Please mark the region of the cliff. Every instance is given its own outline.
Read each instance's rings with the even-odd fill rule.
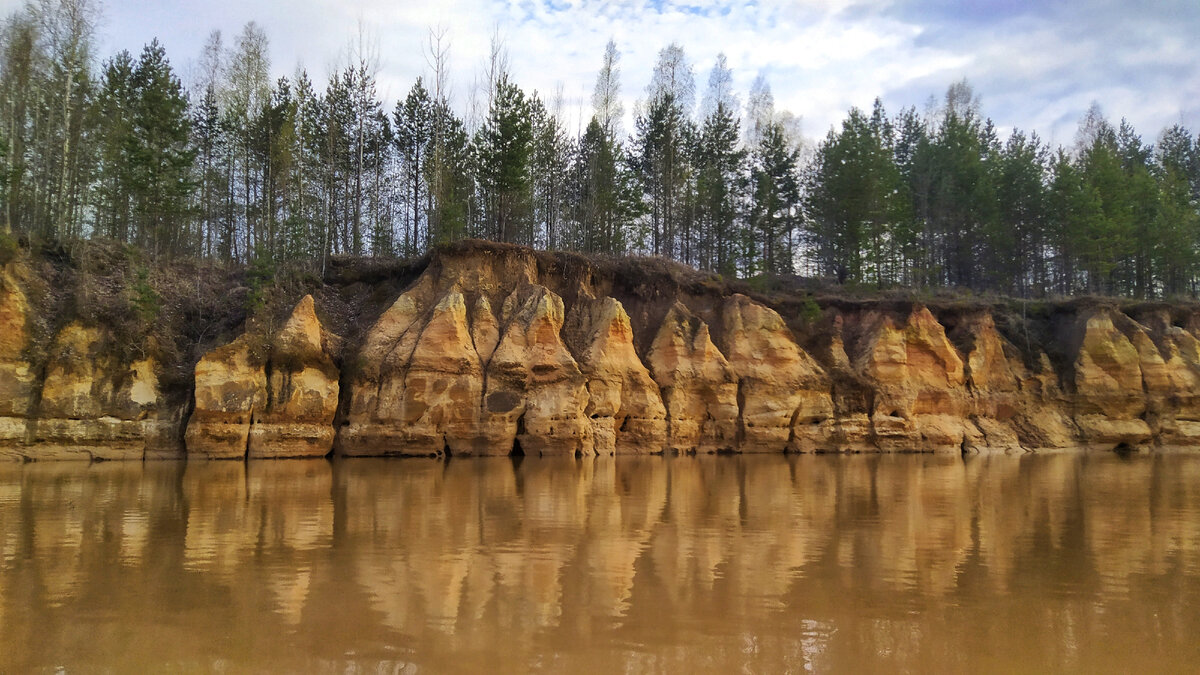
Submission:
[[[656,259],[595,259],[468,241],[406,266],[340,267],[275,304],[273,320],[228,314],[211,317],[212,331],[190,316],[190,349],[168,349],[161,334],[131,340],[103,322],[73,319],[39,333],[39,308],[29,299],[39,274],[26,259],[8,263],[0,276],[0,456],[26,459],[191,456],[216,458],[385,455],[632,454],[670,452],[1012,452],[1055,449],[1200,449],[1200,307],[1087,299],[1041,303],[816,295],[799,286],[756,291]]]

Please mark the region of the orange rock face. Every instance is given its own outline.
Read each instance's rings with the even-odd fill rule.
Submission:
[[[745,452],[779,452],[786,449],[799,450],[820,448],[831,432],[827,423],[832,417],[832,403],[828,378],[816,361],[798,346],[782,318],[774,311],[739,294],[726,299],[721,312],[722,329],[719,343],[737,380],[739,409],[739,449]]]
[[[660,452],[666,439],[666,411],[657,385],[636,353],[630,319],[621,303],[611,297],[581,301],[569,321],[579,365],[586,379],[587,404],[584,412],[590,423],[593,447],[598,454],[634,454]]]
[[[668,433],[666,447],[671,450],[708,452],[734,449],[738,441],[737,379],[727,360],[712,342],[708,325],[677,302],[666,314],[649,350],[647,362],[651,375],[660,388],[667,415]]]
[[[35,423],[30,424],[29,433],[38,458],[121,459],[141,459],[146,456],[178,456],[179,411],[167,405],[160,394],[155,361],[148,357],[123,365],[107,348],[112,341],[104,329],[71,322],[59,332],[52,346]]]
[[[1134,339],[1115,326],[1113,312],[1101,310],[1079,319],[1082,335],[1077,357],[1074,364],[1075,406],[1075,421],[1081,431],[1081,440],[1087,444],[1105,446],[1124,443],[1130,445],[1144,444],[1151,439],[1151,430],[1143,418],[1146,406],[1143,378],[1148,373],[1148,381],[1161,385],[1163,364],[1155,349],[1139,326],[1126,327]],[[1127,317],[1121,316],[1122,320],[1131,322]]]
[[[332,426],[338,400],[338,376],[332,360],[322,345],[321,326],[316,317],[312,297],[307,295],[297,305],[283,328],[274,338],[266,362],[258,363],[251,351],[251,338],[248,334],[205,355],[195,367],[194,410],[187,426],[185,440],[189,455],[216,458],[325,456],[332,448],[334,433]]]
[[[969,393],[966,385],[963,359],[947,337],[944,328],[926,307],[917,307],[903,320],[882,312],[870,311],[854,318],[848,330],[855,334],[849,360],[854,371],[868,383],[873,392],[872,404],[866,412],[871,420],[871,446],[881,451],[902,451],[917,447],[935,451],[961,451],[981,438],[981,433],[969,417]]]
[[[7,269],[0,272],[0,453],[18,458],[25,456],[21,447],[26,442],[26,417],[30,410],[34,378],[25,354],[29,341],[28,316],[29,309],[27,299],[18,282]]]
[[[399,455],[557,455],[740,452],[1021,452],[1053,449],[1200,448],[1200,314],[1183,307],[1130,310],[1098,304],[1059,305],[1031,318],[998,305],[935,307],[900,301],[831,301],[818,318],[790,316],[755,299],[706,286],[627,280],[576,259],[499,246],[434,255],[420,276],[384,306],[368,305],[377,315],[346,344],[323,329],[313,297],[302,298],[280,330],[264,337],[247,334],[207,353],[194,365],[193,410],[185,424],[182,403],[168,404],[159,384],[162,366],[149,356],[121,357],[107,328],[71,322],[41,346],[31,348],[30,305],[13,266],[0,271],[0,458],[137,458],[177,452],[181,437],[190,455],[213,458]]]
[[[594,280],[550,275],[527,259],[483,256],[433,266],[380,317],[357,353],[347,423],[339,429],[339,446],[345,454],[507,454],[515,450],[537,454],[834,451],[1016,452],[1061,448],[1144,447],[1151,443],[1182,445],[1200,437],[1199,339],[1167,320],[1150,329],[1112,310],[1080,311],[1055,345],[1026,344],[1026,355],[1003,336],[987,308],[952,315],[953,337],[929,308],[916,305],[902,311],[852,307],[835,311],[809,339],[817,348],[813,355],[799,345],[783,315],[750,298],[736,294],[713,301],[676,301],[648,314],[640,339],[622,301],[599,293]],[[1070,361],[1053,366],[1050,355]]]
[[[0,457],[25,460],[90,459],[141,459],[147,456],[180,456],[178,436],[182,415],[181,407],[168,405],[159,390],[156,361],[149,356],[131,361],[119,358],[109,329],[72,322],[57,332],[47,350],[44,374],[39,382],[27,360],[30,341],[28,324],[30,307],[17,279],[7,269],[0,274]]]
[[[247,447],[249,457],[289,457],[324,456],[331,451],[335,434],[332,425],[339,398],[339,384],[338,371],[323,344],[321,325],[316,315],[312,296],[305,296],[297,305],[272,344],[266,374],[267,393],[261,413],[254,416]]]

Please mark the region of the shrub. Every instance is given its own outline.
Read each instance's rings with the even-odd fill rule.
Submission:
[[[19,251],[19,243],[17,238],[11,234],[7,233],[0,233],[0,266],[6,265],[16,259]]]
[[[800,315],[803,321],[807,324],[811,324],[820,318],[822,310],[819,305],[812,297],[808,297],[801,305],[800,310]]]
[[[131,287],[134,307],[143,324],[149,325],[155,321],[161,312],[162,304],[161,298],[149,281],[149,269],[143,266],[138,268],[135,273],[134,282]]]

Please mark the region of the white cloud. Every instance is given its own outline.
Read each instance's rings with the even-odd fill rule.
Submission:
[[[1200,64],[1200,13],[1186,2],[1163,3],[1159,12],[1101,0],[1086,8],[1050,2],[1007,9],[1006,2],[969,12],[956,3],[759,0],[733,3],[708,0],[444,0],[438,3],[403,0],[260,2],[252,6],[231,0],[202,3],[156,0],[127,0],[109,4],[104,55],[123,47],[135,51],[157,34],[178,66],[193,61],[210,29],[221,28],[230,42],[245,21],[256,20],[268,31],[277,74],[288,74],[302,60],[316,79],[323,78],[356,34],[360,21],[379,40],[380,92],[390,101],[402,97],[418,75],[426,74],[425,43],[429,26],[445,26],[451,45],[451,77],[457,106],[462,109],[484,63],[493,29],[503,35],[516,81],[549,97],[561,83],[571,120],[587,113],[592,85],[607,39],[615,38],[622,53],[621,72],[627,115],[642,96],[659,49],[675,40],[692,59],[700,88],[718,51],[727,54],[741,100],[760,70],[769,78],[778,105],[804,118],[806,134],[818,138],[853,105],[867,107],[879,95],[891,111],[940,95],[948,84],[966,76],[982,96],[984,109],[1002,128],[1021,127],[1069,143],[1074,124],[1094,98],[1114,117],[1127,116],[1149,140],[1165,125],[1180,121],[1199,123]]]

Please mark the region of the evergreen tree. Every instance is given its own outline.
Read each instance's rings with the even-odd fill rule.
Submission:
[[[472,134],[446,101],[446,50],[437,39],[432,93],[420,79],[387,116],[376,90],[373,60],[364,57],[336,71],[319,94],[303,70],[270,86],[266,34],[247,23],[227,58],[218,32],[209,38],[200,61],[191,108],[160,44],[152,42],[136,60],[124,51],[107,60],[93,82],[90,53],[96,6],[92,0],[41,0],[10,16],[0,28],[0,204],[4,229],[68,241],[90,234],[137,244],[154,256],[193,254],[233,261],[309,260],[323,269],[328,254],[418,255],[432,244],[472,236],[605,253],[641,250],[728,274],[789,274],[798,258],[817,273],[853,282],[967,287],[1028,296],[1086,291],[1149,298],[1200,292],[1200,141],[1179,125],[1163,131],[1156,145],[1147,144],[1126,120],[1114,128],[1096,103],[1083,115],[1073,147],[1051,149],[1034,134],[1015,131],[1002,140],[966,80],[951,84],[939,108],[922,116],[912,107],[889,119],[878,100],[869,114],[857,109],[812,152],[802,151],[797,117],[776,111],[766,79],[756,78],[746,107],[743,138],[731,69],[718,55],[696,121],[692,116],[696,94],[692,67],[676,43],[661,49],[631,139],[620,138],[619,54],[610,40],[593,90],[593,116],[578,137],[567,136],[556,111],[512,82],[498,41],[488,67],[487,114]]]
[[[95,116],[100,122],[97,136],[98,144],[97,180],[94,189],[94,233],[122,241],[130,241],[130,228],[133,222],[133,163],[131,152],[136,149],[135,126],[135,88],[133,78],[135,66],[132,56],[126,51],[121,51],[104,65],[99,92],[95,103],[96,109]]]
[[[832,130],[818,149],[813,168],[808,177],[808,235],[819,273],[835,277],[841,282],[872,281],[880,285],[893,279],[893,275],[884,273],[889,267],[885,254],[900,249],[895,243],[895,226],[905,220],[908,205],[901,190],[901,174],[892,157],[890,126],[882,124],[882,111],[877,102],[875,114],[870,118],[857,108],[852,109],[840,133]]]
[[[1048,210],[1044,168],[1048,153],[1035,133],[1028,138],[1021,131],[1013,131],[995,163],[996,198],[999,210],[997,227],[988,236],[989,254],[985,266],[993,280],[992,286],[1001,291],[1023,296],[1044,294],[1048,290],[1049,278],[1044,256],[1049,244],[1046,237]]]
[[[742,261],[741,256],[744,239],[740,230],[740,205],[738,196],[745,191],[743,166],[746,153],[738,146],[740,126],[722,100],[716,104],[711,113],[705,120],[699,136],[699,150],[697,160],[697,193],[703,244],[703,249],[699,258],[701,266],[731,276],[736,274]]]
[[[1072,219],[1084,218],[1075,229],[1073,245],[1086,278],[1086,290],[1095,293],[1114,293],[1126,287],[1122,266],[1135,252],[1134,232],[1135,218],[1131,195],[1116,130],[1104,120],[1097,122],[1093,115],[1085,119],[1080,138],[1090,138],[1089,144],[1083,147],[1077,162],[1081,181],[1079,203],[1070,215]]]
[[[924,178],[924,190],[914,191],[917,212],[925,219],[925,246],[931,250],[933,257],[933,273],[937,284],[982,288],[986,283],[979,273],[987,256],[983,249],[997,224],[996,199],[988,157],[994,150],[988,127],[978,116],[976,100],[965,83],[958,83],[947,91],[944,113],[928,142],[917,147],[913,163]]]
[[[451,110],[446,100],[435,101],[433,108],[433,138],[427,180],[430,187],[428,192],[429,236],[430,242],[446,242],[458,240],[466,236],[470,230],[475,193],[474,152],[464,123]]]
[[[156,256],[178,254],[189,250],[194,244],[189,231],[189,199],[192,187],[190,176],[194,155],[189,146],[189,122],[186,99],[180,82],[172,70],[161,45],[155,40],[144,48],[131,77],[133,96],[131,141],[126,152],[130,164],[135,230],[134,241]]]
[[[547,110],[542,101],[535,94],[530,103],[530,112],[533,138],[532,142],[531,165],[534,221],[541,231],[533,241],[538,245],[553,249],[561,247],[561,229],[565,211],[566,177],[569,170],[571,150],[570,140],[555,114]]]
[[[323,244],[327,239],[321,176],[325,169],[321,161],[321,153],[325,119],[324,102],[316,92],[306,71],[300,68],[295,77],[292,129],[292,153],[293,161],[291,200],[286,228],[288,245],[286,253],[289,257],[319,260],[325,251]]]
[[[613,141],[597,117],[593,117],[577,145],[573,160],[573,200],[576,205],[574,230],[569,237],[568,246],[588,252],[614,254],[625,250],[625,239],[622,224],[630,222],[633,215],[627,200],[623,199],[621,184],[623,179],[619,147]]]
[[[532,244],[532,194],[531,163],[533,147],[533,131],[530,104],[524,93],[503,74],[497,82],[493,99],[486,121],[476,136],[476,144],[478,151],[478,172],[484,212],[483,234],[488,238],[507,242]]]
[[[755,263],[748,271],[772,274],[791,274],[794,270],[794,248],[793,241],[801,207],[800,182],[798,173],[799,153],[788,144],[782,124],[772,122],[755,134],[759,139],[752,156],[751,184],[753,196],[748,233],[749,258]]]
[[[1169,296],[1196,292],[1195,281],[1200,268],[1200,194],[1196,178],[1200,170],[1200,151],[1188,131],[1178,124],[1164,131],[1156,147],[1155,162],[1158,174],[1157,184],[1159,209],[1153,223],[1157,238],[1156,267],[1163,294]]]
[[[219,256],[229,261],[231,255],[232,233],[221,229],[221,224],[229,222],[223,211],[223,201],[221,197],[229,188],[224,183],[226,169],[223,165],[225,139],[220,121],[220,115],[215,87],[210,85],[205,88],[202,98],[192,112],[192,146],[195,157],[196,183],[199,192],[197,196],[197,214],[200,231],[200,254],[206,257]]]
[[[681,239],[686,237],[684,222],[687,215],[685,205],[689,168],[687,152],[687,140],[691,133],[691,124],[671,93],[667,92],[651,100],[645,113],[637,118],[635,139],[636,165],[641,181],[650,219],[652,254],[673,257],[682,253]]]
[[[418,238],[419,227],[426,217],[427,202],[425,185],[430,169],[430,146],[433,142],[434,123],[433,102],[419,77],[403,103],[398,103],[393,114],[396,148],[399,154],[408,218],[404,239],[404,251],[409,255],[414,255],[424,243]]]

